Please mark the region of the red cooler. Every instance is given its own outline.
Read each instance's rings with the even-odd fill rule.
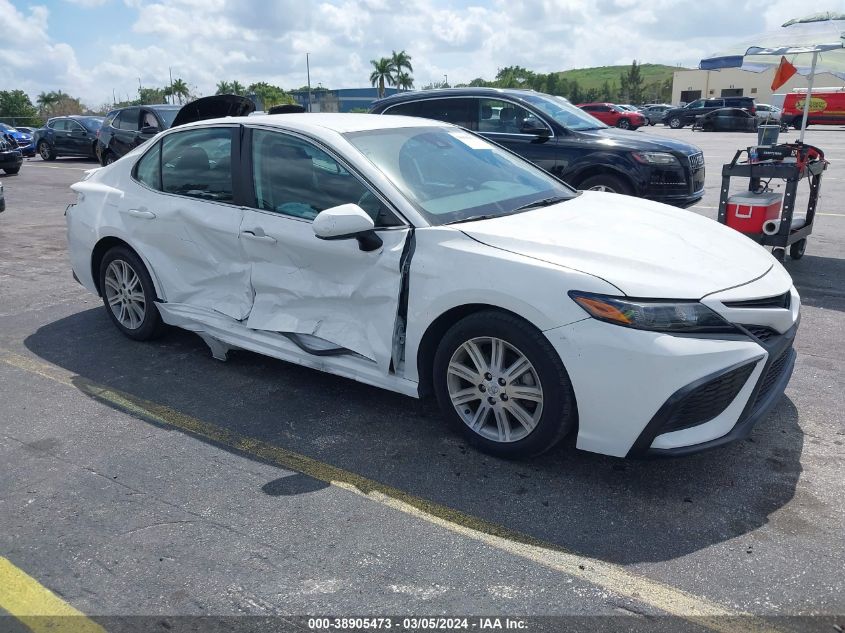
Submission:
[[[761,234],[763,225],[766,221],[779,219],[781,214],[782,195],[774,193],[761,193],[746,192],[730,196],[727,201],[726,216],[726,225],[745,234]]]

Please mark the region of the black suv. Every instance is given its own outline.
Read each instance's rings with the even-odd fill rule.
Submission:
[[[103,122],[97,135],[97,154],[102,165],[106,165],[115,161],[162,130],[169,129],[182,106],[163,104],[159,105],[132,106],[110,111]]]
[[[663,122],[673,129],[677,129],[694,124],[698,117],[720,108],[737,108],[747,110],[751,115],[755,115],[756,111],[754,99],[750,97],[725,97],[721,98],[699,99],[679,108],[674,108],[666,111],[663,118]]]
[[[703,197],[705,171],[703,154],[699,148],[677,140],[609,127],[573,105],[564,98],[527,90],[484,88],[456,88],[401,93],[375,102],[370,109],[372,113],[424,117],[456,124],[473,131],[531,161],[576,188],[609,191],[643,197],[685,208]]]

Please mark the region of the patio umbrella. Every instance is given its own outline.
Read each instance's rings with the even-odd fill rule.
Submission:
[[[716,70],[723,68],[736,67],[756,72],[761,72],[779,65],[782,57],[786,57],[801,75],[807,75],[808,86],[804,106],[800,137],[803,143],[809,109],[811,93],[816,72],[828,72],[845,80],[845,14],[827,12],[791,20],[783,24],[781,28],[759,35],[700,61],[699,69]]]

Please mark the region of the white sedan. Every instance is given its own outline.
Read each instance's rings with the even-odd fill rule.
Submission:
[[[572,432],[579,448],[616,456],[678,455],[716,446],[748,434],[781,397],[792,372],[800,301],[789,275],[771,255],[748,238],[709,219],[646,200],[591,191],[577,192],[523,159],[459,127],[416,118],[353,114],[285,114],[200,121],[173,128],[72,186],[79,198],[66,211],[73,274],[87,289],[101,296],[112,321],[123,334],[137,340],[153,339],[166,324],[197,332],[220,360],[233,348],[253,351],[415,397],[434,392],[447,418],[478,446],[502,457],[538,455]]]

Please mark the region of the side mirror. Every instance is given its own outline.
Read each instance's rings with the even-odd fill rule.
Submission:
[[[152,136],[159,133],[160,129],[156,126],[146,126],[140,129],[140,135],[147,135]]]
[[[373,219],[362,209],[356,204],[349,203],[326,209],[319,213],[313,222],[312,227],[317,238],[326,240],[357,239],[362,251],[372,251],[378,249],[383,243],[381,239],[374,231],[375,225]]]
[[[550,135],[550,130],[544,125],[539,122],[532,121],[528,121],[521,127],[520,132],[524,134],[532,134],[544,138],[548,138]]]

